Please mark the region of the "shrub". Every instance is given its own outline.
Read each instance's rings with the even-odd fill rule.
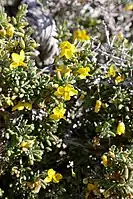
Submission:
[[[68,27],[62,27],[62,31],[59,35],[60,47],[60,55],[56,57],[55,70],[51,73],[45,75],[45,70],[38,69],[35,64],[36,48],[37,45],[31,37],[32,31],[27,26],[27,22],[25,18],[26,9],[25,6],[21,6],[16,18],[8,18],[2,9],[0,15],[1,30],[0,31],[0,106],[1,142],[0,146],[1,152],[1,161],[0,190],[1,198],[25,198],[29,199],[36,198],[57,198],[61,199],[70,198],[133,198],[133,161],[132,138],[132,130],[133,126],[132,119],[132,98],[133,94],[132,83],[132,62],[133,46],[127,39],[118,37],[109,37],[106,25],[105,26],[106,43],[101,43],[86,32],[80,28],[72,34],[64,32]]]

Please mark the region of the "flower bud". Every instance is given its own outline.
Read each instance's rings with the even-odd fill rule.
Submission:
[[[6,35],[6,31],[3,27],[0,31],[0,36],[4,37]]]
[[[120,135],[125,133],[125,124],[123,122],[119,122],[119,123],[117,127],[117,134]]]
[[[98,101],[97,99],[95,107],[94,112],[97,113],[100,111],[102,103],[99,99]]]
[[[8,24],[7,30],[6,33],[9,37],[13,37],[15,28],[14,28],[12,24]]]
[[[106,155],[103,155],[102,158],[102,164],[105,166],[103,167],[107,167],[108,160]]]

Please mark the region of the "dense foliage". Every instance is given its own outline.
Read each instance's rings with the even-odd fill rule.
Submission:
[[[16,18],[8,18],[3,9],[0,10],[0,76],[0,130],[1,134],[0,143],[0,197],[4,199],[11,199],[15,198],[26,199],[40,199],[49,198],[54,199],[113,198],[133,198],[133,137],[132,133],[133,129],[133,79],[132,75],[133,53],[133,45],[131,41],[131,36],[127,38],[120,32],[110,36],[106,23],[100,24],[96,23],[92,30],[88,27],[92,35],[88,34],[83,23],[79,22],[79,27],[71,33],[66,23],[60,25],[58,38],[60,43],[60,54],[56,57],[55,64],[55,69],[46,74],[44,69],[37,69],[34,56],[38,56],[37,45],[31,36],[32,32],[25,18],[26,10],[26,6],[21,6]],[[95,26],[104,27],[104,34],[100,36],[95,35]],[[132,12],[133,8],[126,7],[127,13]]]

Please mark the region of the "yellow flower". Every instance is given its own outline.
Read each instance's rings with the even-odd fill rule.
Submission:
[[[81,30],[77,29],[79,30],[75,30],[73,34],[74,38],[74,39],[81,40],[89,40],[90,38],[88,34],[87,35],[86,30]]]
[[[24,109],[25,108],[29,110],[33,109],[32,108],[32,104],[27,102],[24,102],[24,103],[20,101],[19,101],[17,105],[15,105],[12,109],[12,111],[19,110],[19,111]]]
[[[13,37],[15,28],[14,28],[12,24],[8,24],[7,31],[6,29],[6,34],[11,37]]]
[[[39,193],[41,186],[41,182],[42,181],[38,180],[34,182],[28,182],[26,183],[29,188],[33,190],[31,191],[34,193]]]
[[[115,80],[116,85],[117,84],[123,81],[125,79],[121,76],[117,76]]]
[[[61,43],[60,46],[61,51],[60,54],[62,58],[64,56],[68,59],[70,59],[76,51],[77,50],[74,44],[69,43],[71,42],[65,41]]]
[[[53,169],[49,169],[48,171],[48,175],[44,180],[45,183],[54,182],[55,183],[59,183],[59,182],[63,177],[60,173],[56,173]]]
[[[100,111],[102,104],[103,103],[99,100],[97,100],[96,103],[95,107],[94,112],[97,113]]]
[[[18,66],[22,66],[26,67],[27,65],[27,64],[23,62],[25,58],[25,54],[23,50],[22,51],[21,49],[20,54],[14,53],[12,53],[12,61],[13,61],[10,65],[10,69],[17,68]]]
[[[132,11],[133,9],[133,3],[130,3],[126,5],[125,8],[126,11]]]
[[[110,76],[115,77],[116,75],[117,70],[116,70],[114,65],[111,65],[107,73],[106,77],[112,77]]]
[[[103,167],[107,167],[108,160],[106,155],[104,155],[100,158],[102,158],[102,164],[105,166]]]
[[[88,73],[90,72],[90,68],[88,67],[84,67],[86,68],[79,68],[77,71],[78,75],[79,73],[78,77],[81,79],[85,79],[87,75],[88,76],[92,76],[89,74]]]
[[[64,115],[66,111],[67,110],[62,107],[55,107],[53,110],[53,114],[50,115],[50,119],[57,120],[58,120],[62,118],[64,119],[65,118]]]
[[[74,89],[72,85],[68,84],[68,85],[64,87],[62,86],[58,87],[57,92],[56,90],[55,94],[57,97],[61,97],[65,100],[70,100],[71,96],[77,95],[78,93],[78,91]]]
[[[20,149],[21,147],[23,151],[27,151],[30,147],[31,149],[34,143],[34,140],[26,140],[28,141],[23,141],[20,145]]]
[[[67,66],[61,65],[56,69],[57,74],[59,71],[63,76],[64,74],[64,77],[70,76],[71,69]]]
[[[125,133],[125,124],[123,122],[119,122],[119,123],[117,127],[117,134],[120,135]]]

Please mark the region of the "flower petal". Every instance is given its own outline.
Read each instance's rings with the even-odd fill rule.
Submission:
[[[18,104],[13,107],[12,110],[13,111],[18,110],[16,109],[20,110],[23,110],[24,108],[24,106],[22,102],[18,102]]]
[[[63,177],[60,173],[56,173],[54,177],[53,175],[53,182],[55,183],[59,183],[59,182]]]
[[[48,183],[52,181],[52,177],[47,176],[44,180],[45,183]]]
[[[12,60],[17,63],[19,63],[21,58],[20,59],[20,55],[16,53],[12,53]]]
[[[64,54],[67,59],[70,59],[72,57],[73,53],[71,50],[66,50]]]
[[[51,114],[50,117],[50,119],[57,120],[61,119],[60,118],[59,116],[55,114]]]
[[[13,61],[10,65],[10,68],[11,70],[18,67],[18,63],[14,62]]]
[[[56,172],[52,169],[49,169],[48,172],[48,176],[54,176]]]
[[[59,183],[59,180],[55,178],[57,177],[53,176],[53,182],[55,183]]]
[[[25,54],[23,50],[22,51],[21,49],[20,54],[21,61],[24,61],[25,57]]]
[[[31,110],[32,110],[32,104],[27,102],[25,102],[24,105],[26,109]]]
[[[57,180],[61,180],[63,177],[60,173],[56,173],[55,176]]]

